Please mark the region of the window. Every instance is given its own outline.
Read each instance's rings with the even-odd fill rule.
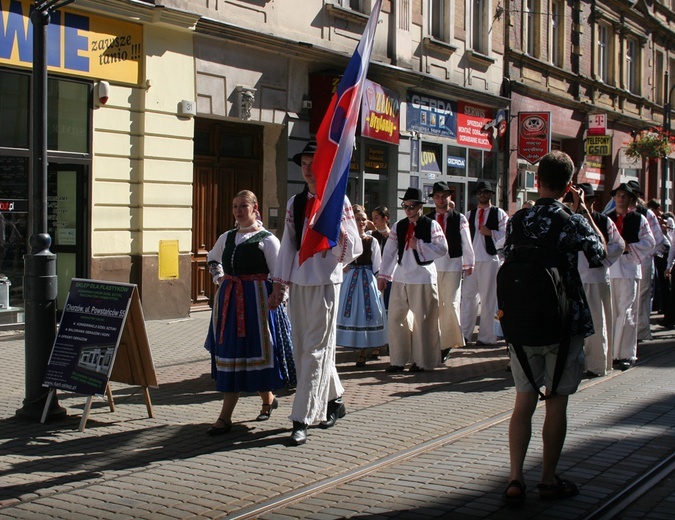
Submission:
[[[471,7],[470,18],[470,37],[471,47],[473,51],[486,55],[488,54],[488,42],[486,25],[490,20],[487,11],[487,2],[490,0],[468,0]]]
[[[629,37],[626,41],[625,68],[625,88],[632,93],[639,94],[637,74],[638,60],[638,44],[635,39]]]
[[[536,15],[535,10],[535,0],[524,0],[523,5],[523,51],[530,56],[535,56],[535,19]]]
[[[366,9],[370,6],[365,4],[370,4],[369,0],[340,0],[339,4],[343,7],[348,8],[355,11],[363,13],[367,13],[370,12]]]
[[[603,24],[598,25],[597,54],[597,78],[605,83],[609,83],[609,79],[610,41],[610,30],[608,26]]]
[[[664,56],[662,52],[656,50],[655,54],[654,67],[654,102],[660,104],[664,104]]]
[[[7,73],[0,71],[0,122],[0,146],[18,148],[29,148],[29,111],[30,75]]]
[[[550,60],[552,64],[558,67],[563,67],[563,51],[565,47],[564,42],[564,3],[560,0],[553,0],[551,4],[550,29],[551,38],[550,49]]]
[[[449,41],[449,36],[447,33],[448,25],[446,22],[446,0],[430,0],[430,35],[434,38],[441,41]]]

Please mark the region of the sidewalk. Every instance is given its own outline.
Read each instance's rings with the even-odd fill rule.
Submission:
[[[4,366],[0,389],[0,478],[0,515],[4,518],[222,518],[312,486],[390,460],[396,463],[366,476],[351,488],[347,482],[339,491],[298,503],[301,508],[265,518],[313,517],[336,518],[357,514],[376,516],[386,511],[419,512],[421,495],[441,508],[474,516],[503,515],[498,499],[505,483],[508,454],[505,426],[513,401],[512,381],[504,371],[506,360],[504,346],[454,350],[448,368],[415,374],[384,374],[388,357],[357,370],[353,351],[339,351],[338,366],[346,391],[348,414],[333,430],[311,429],[307,445],[293,449],[284,445],[290,429],[289,413],[292,396],[280,394],[280,406],[266,423],[254,422],[261,406],[257,395],[242,398],[235,412],[233,433],[229,436],[210,438],[203,433],[218,414],[221,397],[213,390],[208,355],[202,346],[210,314],[200,312],[185,320],[147,322],[147,329],[160,387],[150,391],[156,418],[149,419],[140,389],[112,383],[117,410],[111,414],[105,402],[96,400],[84,433],[76,431],[86,396],[60,393],[60,402],[71,415],[67,420],[43,425],[16,420],[13,413],[22,405],[24,368],[23,335],[0,335],[0,366]],[[590,506],[631,478],[652,459],[672,450],[674,355],[648,365],[584,383],[584,390],[574,399],[564,472],[585,487],[574,507]],[[641,357],[666,351],[675,352],[675,336],[666,330],[656,334],[659,340],[641,345]],[[536,483],[540,445],[536,434],[532,446],[531,487]],[[540,518],[547,511],[534,499],[530,513]],[[404,455],[421,447],[430,447],[406,462]]]

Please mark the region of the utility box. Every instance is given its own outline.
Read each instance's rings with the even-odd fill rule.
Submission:
[[[9,310],[9,289],[11,285],[10,281],[5,275],[0,275],[0,310]]]

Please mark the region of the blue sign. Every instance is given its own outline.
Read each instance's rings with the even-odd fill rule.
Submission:
[[[448,167],[464,169],[466,166],[466,158],[464,157],[452,156],[448,156],[447,159],[447,163]]]
[[[457,130],[456,102],[450,101],[419,93],[408,91],[406,107],[407,130],[418,132],[424,134],[455,138]]]

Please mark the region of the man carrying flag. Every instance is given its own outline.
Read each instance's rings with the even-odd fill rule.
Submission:
[[[382,2],[376,0],[363,35],[345,71],[317,133],[317,143],[310,142],[301,153],[294,156],[294,162],[301,166],[303,176],[307,183],[306,191],[291,198],[287,206],[284,233],[276,266],[273,271],[274,289],[269,299],[270,307],[276,307],[283,299],[285,286],[290,286],[289,306],[294,347],[294,356],[297,373],[297,387],[291,415],[293,431],[288,443],[296,446],[306,443],[308,426],[319,420],[323,428],[332,427],[346,412],[341,397],[343,390],[335,366],[336,316],[340,286],[343,276],[343,267],[361,254],[362,244],[349,199],[345,196],[362,94]]]

